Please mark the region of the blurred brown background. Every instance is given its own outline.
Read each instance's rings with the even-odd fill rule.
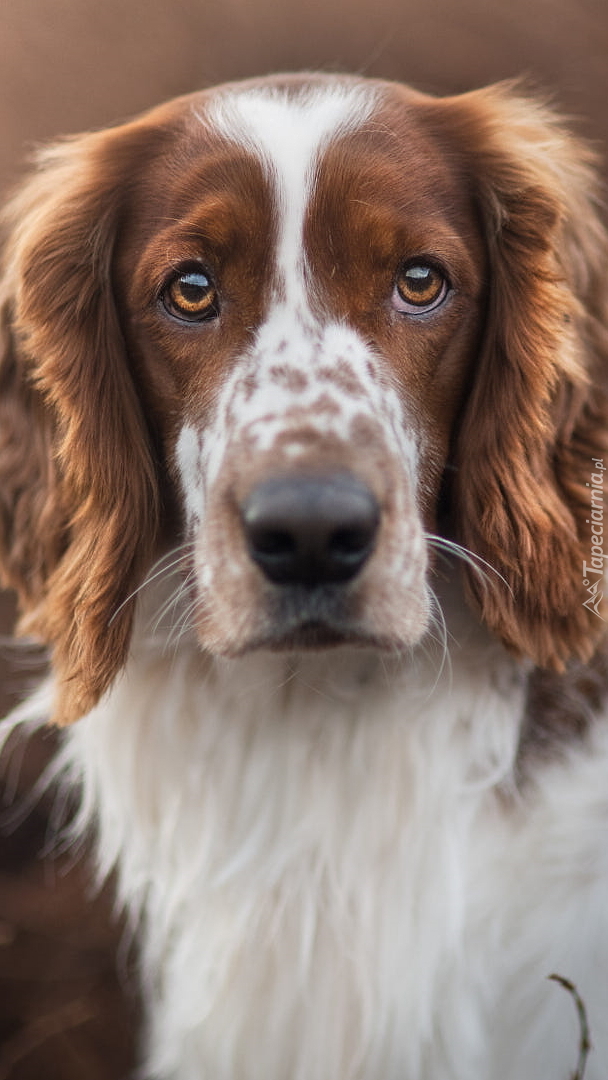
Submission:
[[[453,92],[521,73],[550,93],[557,104],[575,118],[579,131],[608,147],[608,5],[605,0],[397,0],[282,0],[104,0],[0,0],[0,192],[16,180],[31,149],[43,139],[122,119],[166,97],[220,81],[278,70],[313,68],[354,71],[407,81],[434,92]],[[137,1008],[127,959],[117,965],[116,950],[127,951],[120,929],[110,919],[107,897],[91,902],[85,861],[73,866],[67,857],[41,857],[47,835],[50,803],[42,803],[19,824],[7,822],[0,832],[0,1080],[119,1080],[130,1073]],[[14,754],[4,773],[9,793],[22,797],[53,748],[51,736],[39,740],[24,754]],[[26,687],[31,675],[0,636],[0,710]],[[0,596],[0,634],[7,635],[14,615],[10,597]]]

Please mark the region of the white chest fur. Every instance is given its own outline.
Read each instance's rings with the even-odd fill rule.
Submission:
[[[516,1080],[567,1080],[576,1058],[578,1037],[572,1004],[546,977],[554,970],[578,981],[589,1006],[596,1048],[587,1080],[604,1080],[608,1063],[608,739],[595,752],[544,768],[533,791],[519,798],[510,785],[524,695],[515,666],[493,645],[483,661],[478,648],[431,677],[431,665],[389,661],[360,652],[338,651],[296,663],[268,654],[218,665],[183,647],[179,656],[163,655],[156,642],[140,642],[120,683],[93,713],[69,733],[64,756],[73,777],[84,785],[80,826],[97,819],[101,872],[118,867],[119,896],[142,923],[142,965],[150,1008],[148,1075],[176,1080]]]

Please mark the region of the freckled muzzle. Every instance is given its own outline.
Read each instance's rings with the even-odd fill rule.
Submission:
[[[294,344],[280,365],[282,335],[274,341],[266,327],[261,347],[244,357],[224,387],[212,424],[199,441],[194,437],[182,442],[193,449],[192,461],[183,459],[182,474],[193,478],[190,523],[193,535],[199,636],[204,646],[217,653],[235,656],[256,648],[288,649],[315,648],[346,642],[396,649],[418,641],[427,628],[430,604],[426,580],[427,552],[421,516],[417,504],[417,439],[394,391],[377,374],[379,364],[362,341],[348,328],[331,326]],[[197,479],[204,480],[204,498],[196,497]]]

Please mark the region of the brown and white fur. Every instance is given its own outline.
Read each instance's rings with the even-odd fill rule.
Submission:
[[[591,155],[546,109],[507,85],[436,100],[399,85],[357,78],[304,75],[231,84],[171,102],[123,126],[65,141],[47,150],[4,214],[3,353],[0,369],[0,556],[6,581],[20,592],[25,628],[51,647],[53,678],[6,726],[49,719],[68,727],[55,771],[82,793],[74,830],[96,829],[100,875],[116,872],[118,897],[138,926],[147,1014],[143,1076],[175,1080],[567,1080],[577,1059],[578,1033],[572,1002],[548,977],[553,971],[575,982],[586,1004],[594,1045],[585,1080],[608,1076],[608,731],[599,490],[608,460],[606,246]]]

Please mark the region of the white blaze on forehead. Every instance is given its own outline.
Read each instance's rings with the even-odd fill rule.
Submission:
[[[211,109],[210,119],[224,135],[260,156],[265,164],[275,189],[280,222],[277,255],[277,266],[286,304],[302,308],[305,303],[304,276],[303,225],[314,182],[315,166],[322,151],[332,136],[341,135],[365,122],[374,107],[375,92],[367,86],[337,82],[331,85],[308,87],[291,96],[281,89],[265,88],[223,93]]]

